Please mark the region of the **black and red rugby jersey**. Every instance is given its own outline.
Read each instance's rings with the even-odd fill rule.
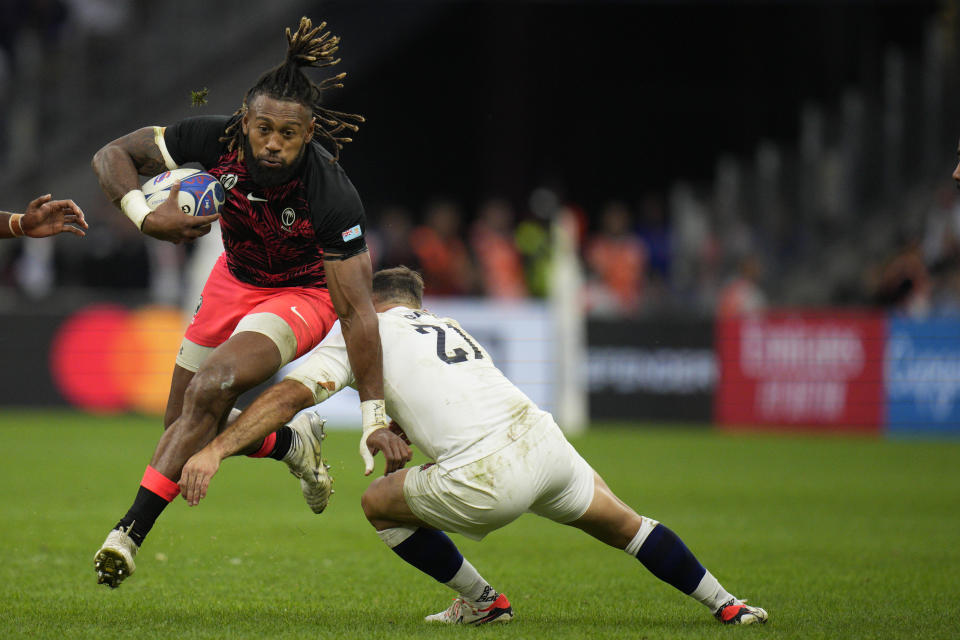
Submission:
[[[227,152],[227,144],[219,141],[231,118],[227,116],[202,116],[185,119],[165,129],[164,139],[171,158],[179,165],[194,162],[219,179],[226,191],[226,201],[221,210],[220,224],[228,268],[237,279],[249,284],[262,287],[305,286],[325,287],[324,254],[326,250],[342,260],[365,251],[366,219],[359,195],[339,164],[331,162],[332,155],[316,141],[309,142],[300,174],[287,184],[267,189],[259,187],[249,175],[244,162],[238,159],[238,151]]]

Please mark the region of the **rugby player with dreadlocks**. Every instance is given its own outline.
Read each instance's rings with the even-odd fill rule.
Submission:
[[[296,31],[286,30],[288,49],[284,62],[261,76],[232,116],[192,117],[168,127],[145,127],[113,141],[96,153],[92,164],[104,192],[146,235],[178,244],[207,234],[219,216],[225,250],[212,270],[176,360],[164,421],[165,430],[147,467],[132,506],[109,534],[94,559],[98,582],[115,588],[135,570],[134,556],[162,511],[179,492],[178,483],[183,464],[240,413],[233,406],[239,394],[271,378],[285,364],[309,351],[324,338],[339,315],[360,397],[365,441],[375,449],[389,450],[406,445],[385,427],[381,348],[377,317],[371,301],[371,263],[365,242],[366,220],[359,196],[338,163],[345,132],[355,132],[363,117],[336,111],[319,104],[324,90],[342,87],[343,72],[314,84],[302,68],[337,65],[338,38],[303,17]],[[331,480],[319,455],[324,423],[308,411],[241,453],[284,460],[300,482],[306,500],[315,513],[323,511],[331,492]],[[187,216],[177,206],[178,185],[172,188],[168,200],[150,213],[139,187],[138,174],[150,176],[194,161],[222,182],[227,199],[217,216]],[[105,456],[116,455],[105,446]]]

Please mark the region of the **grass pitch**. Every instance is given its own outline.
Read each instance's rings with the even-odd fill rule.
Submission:
[[[649,575],[640,563],[575,531],[528,515],[478,544],[453,535],[463,552],[492,584],[509,595],[518,617],[511,624],[474,630],[427,626],[421,617],[446,607],[453,593],[400,561],[384,547],[362,516],[358,500],[365,485],[355,432],[331,431],[325,444],[337,491],[326,513],[315,517],[302,502],[298,484],[276,460],[235,459],[224,462],[204,503],[192,509],[179,499],[163,514],[137,558],[137,573],[115,591],[95,584],[92,558],[108,530],[128,508],[160,432],[158,420],[131,416],[95,417],[67,412],[3,412],[0,429],[5,444],[0,476],[3,498],[0,508],[0,636],[43,638],[447,638],[478,634],[492,638],[672,638],[735,637],[805,638],[944,638],[960,636],[960,442],[879,441],[866,438],[733,435],[681,428],[598,427],[573,442],[626,503],[671,527],[731,592],[768,609],[772,621],[763,627],[723,628],[699,605]]]

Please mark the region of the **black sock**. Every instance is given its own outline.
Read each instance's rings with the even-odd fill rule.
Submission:
[[[156,520],[169,503],[166,499],[140,485],[135,501],[124,517],[120,520],[114,528],[122,528],[126,529],[132,524],[132,528],[128,531],[128,535],[139,547],[154,524]]]
[[[661,524],[657,524],[638,551],[636,556],[650,572],[660,579],[672,585],[684,593],[689,595],[695,590],[706,572],[704,568],[681,540],[672,530]]]
[[[289,451],[292,443],[293,431],[289,426],[284,426],[276,431],[276,440],[273,450],[266,456],[277,460],[282,460]]]
[[[442,583],[447,583],[455,576],[464,562],[463,557],[451,539],[443,531],[419,528],[403,542],[391,548],[395,553],[408,563]]]

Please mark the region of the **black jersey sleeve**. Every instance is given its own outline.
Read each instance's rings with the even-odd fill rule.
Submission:
[[[166,127],[164,134],[164,140],[171,156],[176,164],[181,165],[192,162],[197,162],[207,169],[214,165],[226,149],[226,143],[220,142],[219,138],[223,137],[225,129],[231,118],[227,116],[199,116],[182,120],[171,126]]]
[[[313,151],[307,176],[307,192],[310,204],[312,221],[319,246],[324,250],[324,260],[344,260],[367,250],[366,240],[367,224],[364,209],[358,192],[338,163],[330,162],[331,156],[316,143],[312,143]]]

